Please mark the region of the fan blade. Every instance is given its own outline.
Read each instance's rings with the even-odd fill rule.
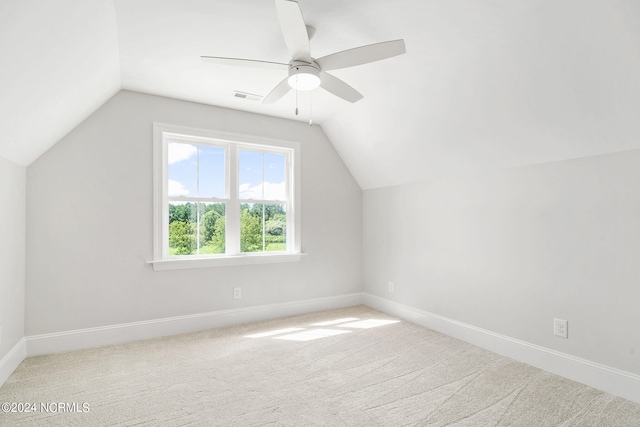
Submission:
[[[323,71],[339,69],[368,63],[388,58],[406,53],[405,43],[403,39],[388,41],[354,48],[328,55],[316,60]]]
[[[288,0],[276,0],[276,8],[281,28],[285,42],[293,60],[297,60],[311,63],[309,36],[307,30],[298,1]]]
[[[205,62],[224,65],[237,66],[246,66],[251,67],[273,69],[282,70],[286,70],[289,68],[289,64],[278,63],[274,62],[255,60],[232,58],[221,57],[201,56],[201,59]]]
[[[271,104],[276,102],[289,92],[291,88],[288,82],[288,77],[283,80],[263,99],[262,104]]]
[[[329,92],[349,102],[354,103],[363,98],[363,95],[356,90],[352,87],[343,81],[330,74],[322,72],[320,78],[321,76],[321,82],[320,86]]]

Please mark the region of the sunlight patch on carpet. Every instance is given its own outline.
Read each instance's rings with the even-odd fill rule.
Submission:
[[[341,327],[355,328],[362,329],[368,329],[400,322],[399,320],[393,320],[371,319],[366,320],[348,323],[338,325]]]
[[[324,329],[313,329],[302,332],[281,336],[275,337],[274,339],[290,340],[297,341],[309,341],[322,338],[338,335],[351,332],[351,331],[340,330]]]
[[[334,325],[342,323],[351,322],[358,320],[360,319],[356,318],[350,317],[352,318],[344,318],[328,321],[321,322],[317,323],[313,323],[312,326],[327,326]]]
[[[245,338],[261,338],[288,333],[293,332],[304,330],[304,328],[298,328],[292,327],[290,328],[280,329],[261,333],[249,335],[245,336]]]

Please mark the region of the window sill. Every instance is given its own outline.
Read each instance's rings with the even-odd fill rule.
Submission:
[[[202,258],[177,258],[160,260],[148,261],[148,263],[153,265],[154,271],[201,268],[208,268],[226,266],[235,266],[259,264],[267,264],[289,262],[297,262],[306,254],[302,253],[281,253],[279,254],[246,254],[231,256],[212,257]]]

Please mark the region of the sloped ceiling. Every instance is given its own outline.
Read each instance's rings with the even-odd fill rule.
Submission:
[[[295,116],[296,98],[293,91],[273,106],[233,98],[233,90],[265,95],[285,76],[278,71],[218,66],[201,62],[200,55],[239,57],[281,62],[289,61],[272,0],[28,0],[16,1],[0,0],[0,78],[3,83],[0,110],[4,137],[0,144],[0,155],[26,166],[121,88],[304,121],[320,124],[363,189],[530,164],[640,148],[640,2],[633,0],[562,0],[558,1],[510,0],[299,0],[306,22],[317,29],[310,46],[315,57],[362,45],[404,37],[408,54],[376,63],[333,72],[364,94],[364,99],[352,105],[320,90],[298,94],[299,115]]]
[[[27,165],[49,148],[117,92],[121,87],[119,58],[114,3],[110,0],[0,0],[0,131],[2,135],[0,142],[0,155],[18,164]]]

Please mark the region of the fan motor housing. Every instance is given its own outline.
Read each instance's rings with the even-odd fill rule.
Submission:
[[[305,62],[294,61],[291,65],[288,71],[289,76],[288,81],[289,85],[294,89],[299,90],[311,90],[317,88],[320,84],[320,70],[318,65],[314,62],[310,64]]]

